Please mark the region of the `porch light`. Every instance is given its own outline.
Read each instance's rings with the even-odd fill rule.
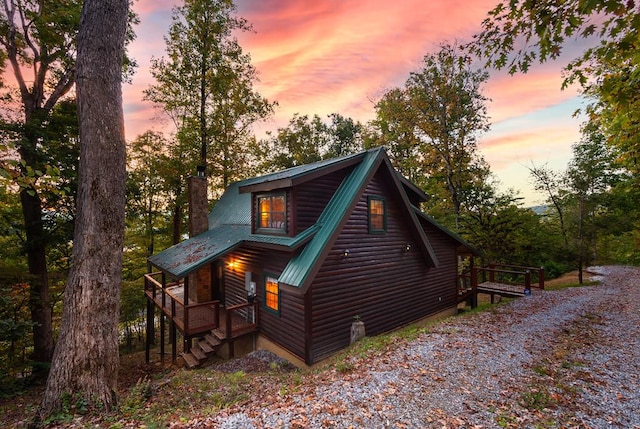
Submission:
[[[346,249],[342,252],[341,259],[346,260],[349,256],[349,249]]]
[[[407,253],[411,250],[411,246],[412,247],[410,243],[407,243],[405,247],[405,253]]]

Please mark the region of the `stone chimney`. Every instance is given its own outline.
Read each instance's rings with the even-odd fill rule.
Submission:
[[[190,237],[198,235],[208,230],[208,212],[207,181],[204,167],[197,166],[197,176],[189,176],[188,181],[189,213],[188,226]],[[193,302],[208,302],[212,300],[211,269],[210,265],[206,265],[198,270],[197,272],[189,275],[189,299]]]
[[[189,176],[188,181],[189,211],[188,229],[190,237],[200,234],[208,230],[208,213],[207,182],[203,166],[197,166],[197,176]]]

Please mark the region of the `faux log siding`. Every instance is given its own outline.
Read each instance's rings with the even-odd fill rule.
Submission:
[[[378,173],[369,185],[330,252],[314,281],[311,289],[313,306],[312,311],[313,338],[312,361],[318,361],[349,345],[351,324],[357,314],[364,321],[367,335],[375,335],[404,325],[445,308],[449,305],[449,294],[445,295],[445,289],[427,282],[428,277],[438,280],[439,276],[431,274],[424,255],[419,249],[408,226],[405,214],[400,210],[401,202],[394,197],[385,173]],[[383,235],[368,235],[367,199],[369,195],[385,196],[387,215],[387,233]],[[345,261],[340,257],[345,249],[349,249],[349,256]],[[407,243],[411,244],[411,249],[407,254],[404,249]],[[455,253],[455,244],[451,243],[452,248]],[[455,291],[455,282],[451,286]]]
[[[247,301],[245,286],[245,272],[249,270],[252,274],[252,280],[256,282],[257,299],[264,304],[264,274],[270,274],[277,277],[282,271],[288,261],[288,256],[271,250],[246,248],[244,247],[229,255],[225,263],[225,290],[227,306],[243,303]],[[303,359],[305,355],[304,332],[304,298],[293,295],[280,291],[280,314],[276,315],[260,305],[260,332]],[[234,262],[234,269],[229,268],[229,262]]]
[[[293,195],[295,210],[296,235],[313,225],[345,177],[349,170],[346,168],[329,175],[320,177],[309,182],[307,182],[294,188]]]
[[[456,305],[458,301],[457,276],[457,244],[452,238],[424,220],[420,220],[438,259],[440,266],[436,269],[431,269],[428,273],[426,280],[430,287],[437,291],[437,295],[442,296],[442,304],[445,309]]]

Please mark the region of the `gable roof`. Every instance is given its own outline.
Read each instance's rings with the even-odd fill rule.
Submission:
[[[295,250],[304,244],[302,251],[292,258],[281,274],[279,281],[304,293],[320,266],[319,261],[326,255],[371,179],[381,167],[387,170],[394,186],[392,187],[402,202],[401,207],[410,220],[409,225],[417,235],[426,259],[434,266],[438,266],[437,258],[407,196],[408,191],[427,197],[406,179],[402,179],[393,168],[383,146],[356,154],[296,167],[270,174],[237,182],[229,186],[209,215],[209,230],[197,236],[188,239],[148,258],[148,262],[176,278],[181,278],[228,253],[243,244],[279,246],[284,249]],[[294,186],[335,171],[353,166],[314,224],[294,237],[251,234],[251,192],[262,192]]]
[[[410,207],[408,199],[383,147],[366,151],[363,159],[344,180],[331,199],[316,222],[320,225],[320,230],[304,248],[301,252],[292,259],[282,272],[279,278],[280,283],[299,288],[303,294],[309,286],[311,280],[320,267],[319,261],[329,250],[347,219],[369,182],[380,166],[385,166],[389,171],[395,185],[395,189],[403,202],[402,206],[411,220],[410,225],[418,235],[423,248],[427,254],[430,261],[434,266],[438,265],[437,257],[415,215]]]
[[[251,192],[271,190],[295,185],[349,166],[358,163],[364,156],[364,152],[346,156],[295,167],[269,174],[233,183],[225,191],[208,216],[209,230],[201,234],[194,236],[148,258],[149,263],[175,278],[181,278],[218,258],[223,256],[244,243],[259,245],[281,246],[285,249],[295,249],[309,240],[319,229],[317,223],[294,237],[251,234]]]

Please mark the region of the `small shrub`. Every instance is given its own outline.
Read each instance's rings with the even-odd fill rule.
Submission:
[[[126,413],[130,413],[143,408],[145,403],[153,396],[153,387],[151,381],[146,377],[138,381],[131,389],[122,402],[121,410]]]

